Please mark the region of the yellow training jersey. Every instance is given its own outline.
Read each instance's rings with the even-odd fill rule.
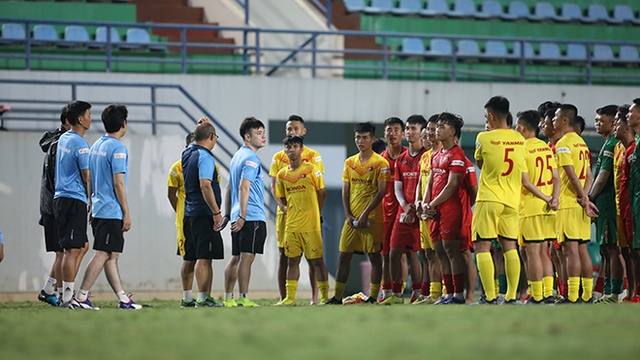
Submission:
[[[525,158],[529,180],[535,186],[545,195],[550,196],[553,192],[553,169],[557,169],[557,165],[551,148],[543,141],[537,138],[525,139],[525,147],[526,151]],[[519,214],[521,218],[533,216],[555,214],[555,211],[551,210],[547,203],[530,192],[522,186],[522,190]]]
[[[290,162],[284,150],[282,150],[273,155],[269,172],[269,176],[276,177],[279,171],[288,166]],[[322,174],[324,174],[324,170],[322,158],[319,152],[308,147],[304,145],[303,150],[301,155],[303,162],[308,162],[318,167]],[[278,206],[277,213],[282,215],[282,212]]]
[[[183,226],[184,211],[185,201],[186,195],[184,185],[184,181],[182,168],[181,161],[179,160],[171,166],[168,177],[167,184],[169,187],[178,188],[177,196],[176,215],[176,226],[181,227]]]
[[[420,177],[421,185],[419,190],[420,192],[418,196],[421,200],[428,183],[431,169],[431,156],[433,152],[433,149],[429,149],[423,153],[420,159]]]
[[[557,163],[561,180],[561,188],[559,200],[559,209],[575,208],[581,206],[577,200],[577,195],[563,167],[566,166],[573,166],[575,174],[583,187],[586,181],[587,173],[589,169],[591,159],[591,155],[588,147],[582,138],[576,132],[569,132],[564,135],[556,144]]]
[[[527,171],[524,159],[525,153],[525,138],[519,133],[510,129],[496,129],[491,131],[479,133],[476,140],[475,159],[483,162],[480,175],[477,201],[498,202],[515,209],[519,209],[522,183],[521,179],[522,173]]]
[[[276,196],[280,198],[286,198],[287,208],[285,232],[292,233],[321,231],[320,218],[320,213],[317,195],[317,191],[325,188],[323,174],[317,166],[307,162],[303,162],[299,168],[292,170],[287,166],[279,171],[276,176]]]
[[[373,153],[371,157],[364,163],[361,163],[359,154],[350,157],[345,160],[342,179],[344,183],[350,183],[350,196],[349,201],[351,212],[357,219],[374,198],[378,190],[378,182],[383,181],[388,181],[390,175],[390,171],[388,161],[377,153]],[[382,201],[377,208],[369,214],[369,219],[381,224],[383,222],[382,205]]]
[[[616,204],[617,214],[620,215],[620,187],[622,175],[622,163],[624,159],[624,153],[626,149],[622,143],[623,142],[618,142],[614,149],[614,160],[613,167],[614,185],[616,197]]]

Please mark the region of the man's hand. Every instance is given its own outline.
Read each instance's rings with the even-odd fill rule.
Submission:
[[[123,222],[122,231],[125,232],[129,231],[131,227],[131,220],[129,215],[127,214],[126,213],[123,217]]]
[[[245,219],[241,217],[237,217],[239,218],[235,222],[231,224],[231,231],[234,233],[236,233],[240,231],[243,227],[245,223]]]

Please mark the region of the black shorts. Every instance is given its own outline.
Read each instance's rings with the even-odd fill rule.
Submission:
[[[42,214],[40,223],[44,228],[45,242],[45,246],[46,252],[64,252],[59,242],[58,232],[54,215],[48,214]]]
[[[75,199],[62,197],[54,199],[53,204],[58,236],[59,245],[63,249],[83,248],[88,241],[87,234],[87,205],[82,201]]]
[[[114,252],[118,253],[122,253],[124,245],[124,240],[122,228],[123,226],[123,221],[119,219],[109,219],[93,218],[91,225],[93,230],[94,242],[93,249],[110,253]]]
[[[186,217],[184,218],[185,248],[186,253],[183,260],[211,259],[224,259],[223,242],[220,233],[213,230],[214,223],[212,216],[206,216]],[[193,250],[195,250],[195,258],[192,259]],[[190,256],[186,257],[188,253]]]
[[[266,239],[266,222],[262,221],[246,221],[242,228],[239,232],[232,233],[232,255],[237,256],[242,252],[258,254],[263,254],[264,250],[264,246]]]
[[[196,254],[195,243],[193,237],[191,233],[191,227],[189,221],[187,217],[183,217],[183,223],[184,245],[185,254],[182,258],[186,261],[193,261],[197,260]],[[177,249],[177,255],[180,255],[180,251],[181,250]]]

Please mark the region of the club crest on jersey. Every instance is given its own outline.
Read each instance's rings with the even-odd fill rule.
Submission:
[[[491,144],[497,146],[501,144],[501,142],[499,141],[490,141]]]

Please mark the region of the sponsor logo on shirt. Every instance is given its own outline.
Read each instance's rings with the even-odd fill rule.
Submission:
[[[285,189],[289,192],[297,191],[306,190],[306,186],[302,185],[298,185],[296,186],[288,187]]]
[[[319,171],[315,172],[315,174],[316,177],[321,177],[322,175],[323,174]]]
[[[88,148],[81,148],[83,149],[79,149],[78,152],[80,154],[88,154],[90,153],[90,149]]]
[[[571,150],[570,149],[566,147],[561,147],[563,148],[556,148],[556,152],[559,153],[571,153]]]
[[[465,164],[465,162],[461,160],[452,160],[451,163],[452,166],[464,166]]]
[[[245,165],[255,168],[259,167],[257,163],[253,161],[247,160],[245,163]]]

